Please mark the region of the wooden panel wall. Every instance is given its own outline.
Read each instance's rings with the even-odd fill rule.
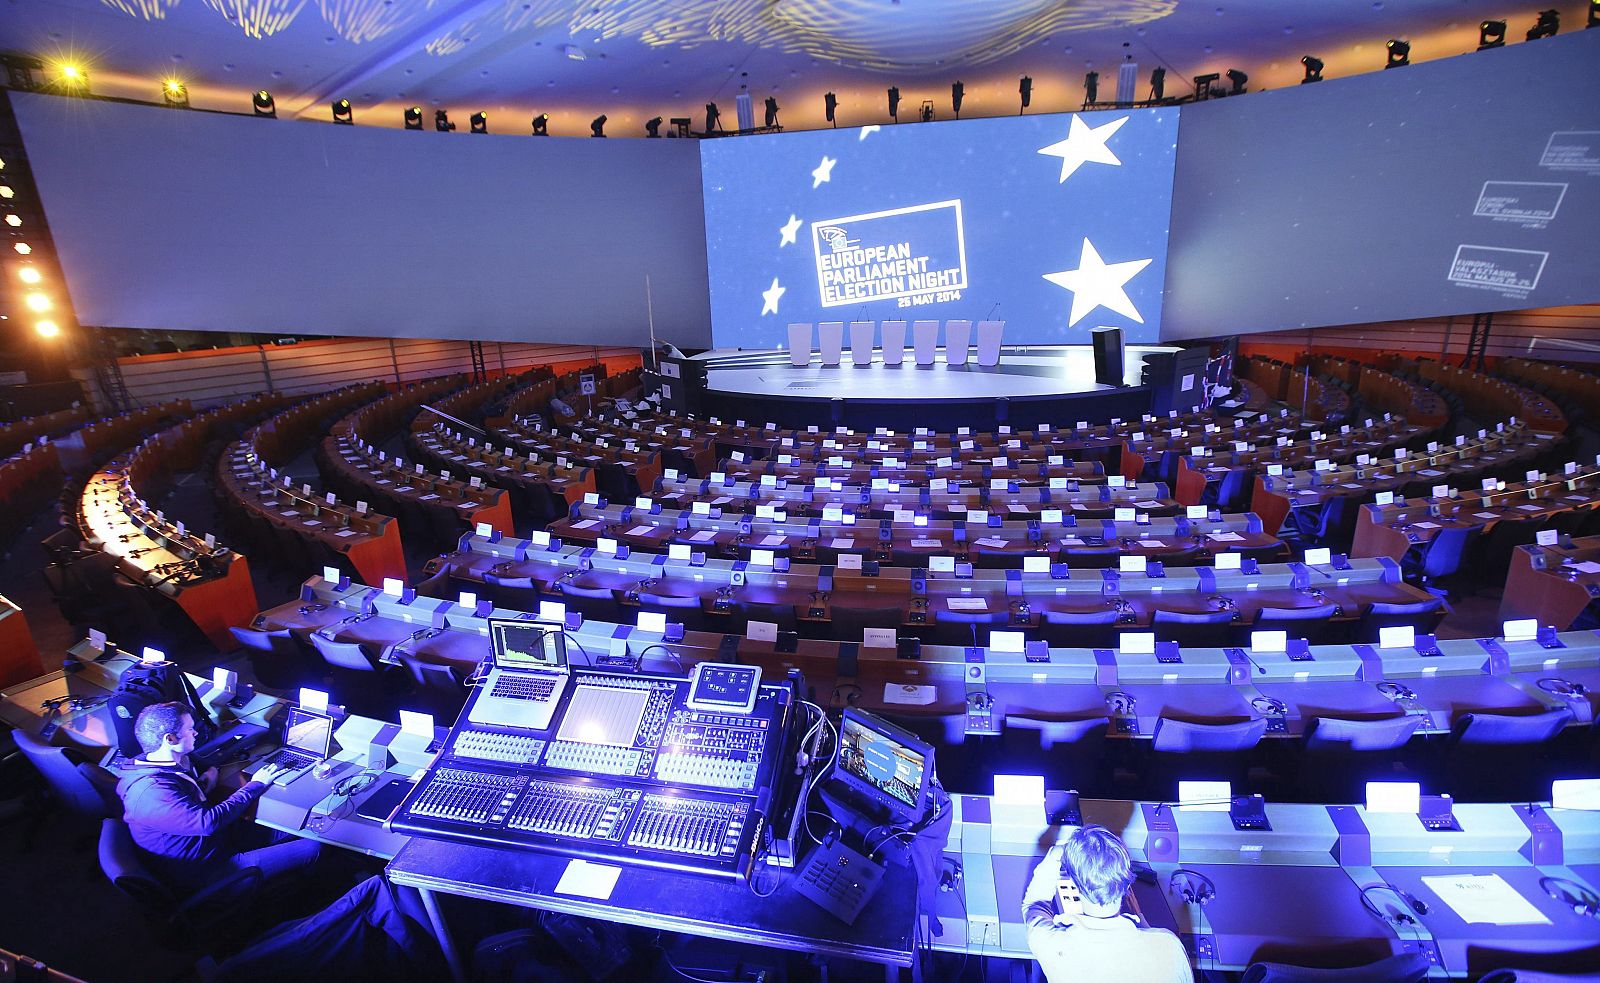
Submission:
[[[1240,352],[1290,360],[1314,347],[1316,351],[1369,362],[1382,353],[1458,359],[1465,355],[1474,319],[1470,315],[1256,334],[1240,336]],[[1600,304],[1495,313],[1486,354],[1487,358],[1520,357],[1547,361],[1600,363]]]
[[[199,408],[232,401],[256,392],[275,390],[291,394],[308,394],[333,390],[348,384],[376,380],[393,385],[451,373],[471,373],[470,347],[467,342],[412,339],[350,339],[309,342],[285,346],[255,346],[122,358],[119,362],[129,393],[138,406],[187,397]],[[551,364],[557,374],[601,358],[613,373],[640,366],[638,349],[507,342],[484,342],[484,365],[490,375],[520,371],[535,365]],[[99,408],[107,405],[91,369],[73,370]]]

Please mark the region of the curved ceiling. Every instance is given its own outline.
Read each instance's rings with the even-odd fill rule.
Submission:
[[[824,91],[837,92],[840,125],[888,121],[885,88],[900,88],[904,121],[931,99],[937,119],[951,116],[951,82],[964,82],[963,116],[1018,112],[1018,77],[1033,78],[1031,112],[1077,110],[1085,71],[1102,71],[1101,98],[1112,98],[1117,65],[1129,54],[1139,66],[1139,99],[1147,95],[1151,68],[1167,67],[1169,96],[1190,90],[1192,75],[1238,68],[1251,75],[1251,89],[1298,84],[1304,53],[1324,59],[1327,79],[1379,69],[1388,37],[1409,39],[1416,62],[1473,50],[1480,19],[1507,19],[1509,42],[1518,43],[1542,6],[1473,0],[703,0],[12,0],[0,30],[0,49],[84,65],[94,94],[158,101],[163,78],[182,80],[194,107],[247,111],[252,90],[270,89],[282,115],[328,120],[328,101],[349,98],[358,124],[399,126],[404,106],[451,109],[464,131],[468,113],[488,111],[491,133],[527,133],[531,114],[549,112],[553,135],[587,135],[589,119],[605,112],[610,136],[641,135],[640,124],[652,116],[702,118],[707,101],[718,101],[730,126],[735,95],[745,86],[756,98],[777,97],[786,129],[822,127]],[[1557,4],[1566,31],[1582,28],[1585,4]]]

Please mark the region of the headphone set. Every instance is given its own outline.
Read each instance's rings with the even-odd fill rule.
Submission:
[[[1542,877],[1539,883],[1542,890],[1553,900],[1560,904],[1570,906],[1576,915],[1600,919],[1600,897],[1584,886],[1567,879],[1556,877]]]
[[[1203,907],[1215,900],[1216,892],[1214,883],[1205,874],[1185,868],[1176,868],[1170,876],[1168,883],[1169,892],[1181,898],[1186,905],[1195,905]]]
[[[1398,898],[1417,916],[1428,915],[1430,906],[1410,893],[1388,882],[1381,882],[1361,888],[1361,903],[1373,914],[1382,920],[1396,925],[1417,924],[1417,919],[1405,911],[1390,913],[1381,910],[1369,897],[1369,891],[1386,891]]]
[[[1105,700],[1109,710],[1114,716],[1130,716],[1134,714],[1136,709],[1136,698],[1130,694],[1119,690],[1106,695]]]

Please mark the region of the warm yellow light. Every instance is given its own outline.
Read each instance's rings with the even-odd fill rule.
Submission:
[[[183,83],[175,79],[170,79],[165,82],[165,87],[167,92],[174,95],[180,94],[184,91],[184,87]]]
[[[26,284],[38,284],[42,279],[40,272],[35,268],[31,266],[19,267],[18,274],[20,279]]]
[[[14,249],[18,254],[25,255],[31,254],[32,248],[28,243],[22,242],[14,244]]]
[[[13,214],[8,214],[6,217],[6,223],[12,227],[19,227],[23,224],[20,216]]]
[[[55,322],[47,320],[36,322],[35,327],[36,332],[42,337],[47,338],[54,338],[60,334],[60,330],[58,326]]]
[[[45,312],[50,310],[53,306],[49,297],[43,293],[37,292],[29,293],[25,298],[25,303],[32,310],[36,312]]]
[[[69,63],[65,63],[60,66],[59,70],[63,78],[75,81],[83,79],[83,72],[81,68],[75,64]]]
[[[0,199],[11,199],[14,195],[14,191],[10,186],[4,185],[0,185]]]

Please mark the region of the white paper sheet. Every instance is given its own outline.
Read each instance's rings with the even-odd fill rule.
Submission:
[[[605,900],[610,898],[621,872],[618,866],[590,863],[580,859],[573,859],[568,864],[554,889],[555,893],[573,895]]]
[[[1465,922],[1499,925],[1549,925],[1551,921],[1498,874],[1473,875],[1467,874],[1422,876],[1421,881]]]

